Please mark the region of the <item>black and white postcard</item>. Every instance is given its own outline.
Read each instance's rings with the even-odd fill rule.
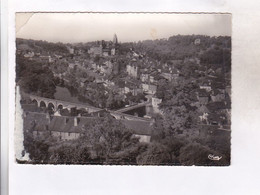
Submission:
[[[122,165],[215,166],[230,166],[231,152],[231,55],[232,51],[231,36],[231,14],[221,14],[131,13],[16,13],[16,111],[15,146],[16,162],[20,164]]]

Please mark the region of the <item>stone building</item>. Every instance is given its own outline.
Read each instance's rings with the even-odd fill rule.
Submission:
[[[127,69],[126,70],[129,76],[130,75],[132,77],[137,78],[138,76],[138,67],[135,65],[127,65]]]
[[[101,40],[103,41],[97,41],[96,45],[91,47],[88,51],[88,54],[95,56],[104,56],[104,57],[117,55],[118,51],[118,39],[116,34],[114,34],[113,41],[107,41]]]

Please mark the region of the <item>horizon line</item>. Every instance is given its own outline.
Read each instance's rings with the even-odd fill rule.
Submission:
[[[170,37],[179,36],[203,36],[212,38],[215,37],[233,37],[230,35],[214,35],[214,36],[199,34],[182,34],[184,35],[180,34],[176,34],[178,35],[173,35],[167,38],[151,39],[147,39],[135,41],[127,41],[123,42],[119,41],[119,43],[138,43],[139,41],[143,42],[141,41],[151,41],[162,40],[167,39],[167,41]],[[73,42],[67,42],[57,41],[57,42],[45,40],[43,39],[24,38],[20,37],[16,37],[16,39],[32,40],[35,41],[45,41],[51,43],[56,43],[71,44],[88,43],[99,41],[108,41],[110,40],[101,39],[89,41]],[[112,42],[112,39],[111,40]]]

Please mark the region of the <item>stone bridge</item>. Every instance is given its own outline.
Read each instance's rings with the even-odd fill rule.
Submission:
[[[150,106],[151,104],[151,102],[142,102],[144,103],[135,104],[137,105],[129,106],[115,111],[118,112],[123,113],[131,110],[139,108],[145,106]]]
[[[83,104],[68,102],[60,100],[53,99],[41,97],[29,94],[23,93],[22,96],[26,98],[27,97],[39,107],[42,107],[51,108],[55,111],[59,109],[68,109],[70,110],[72,108],[83,109],[89,113],[91,113],[101,111],[105,109],[98,108],[84,104]],[[114,117],[117,119],[121,119],[134,120],[143,121],[152,122],[152,120],[148,118],[145,118],[131,115],[116,111],[106,110],[108,112]],[[139,105],[137,106],[142,106],[147,105],[147,102]],[[128,107],[132,109],[134,108],[132,107]]]
[[[131,115],[122,113],[121,112],[113,111],[109,111],[110,114],[117,119],[124,119],[131,120],[140,121],[153,122],[153,120],[149,118],[145,118]]]
[[[63,101],[61,100],[46,98],[37,96],[29,94],[23,94],[23,96],[29,98],[31,101],[36,103],[38,107],[42,107],[51,108],[55,111],[59,109],[66,109],[70,110],[70,109],[75,107],[78,109],[83,109],[89,113],[97,112],[102,110],[102,109],[91,106],[84,104],[75,103]]]

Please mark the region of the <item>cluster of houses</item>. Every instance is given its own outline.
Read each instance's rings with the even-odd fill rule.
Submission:
[[[126,97],[126,94],[130,93],[134,96],[144,93],[150,95],[155,95],[157,90],[157,84],[158,78],[161,74],[161,77],[165,77],[169,80],[171,80],[178,76],[178,73],[175,73],[170,70],[166,68],[162,68],[163,72],[160,71],[161,69],[158,70],[155,65],[151,65],[151,61],[145,58],[145,54],[137,53],[131,49],[127,54],[124,59],[129,63],[125,66],[125,71],[127,75],[126,77],[119,79],[110,81],[106,79],[100,78],[97,77],[94,82],[101,83],[106,87],[113,89],[114,92],[125,97]],[[99,63],[91,62],[91,70],[96,73],[102,76],[106,76],[111,74],[113,72],[119,72],[119,66],[122,66],[117,60],[116,58],[104,57],[104,54],[103,57],[99,59]],[[151,68],[142,68],[142,66],[147,66],[145,65],[149,64]],[[118,40],[115,37],[114,40]]]
[[[61,116],[49,115],[48,113],[38,112],[31,112],[25,111],[24,114],[24,130],[27,132],[31,132],[35,138],[43,136],[47,134],[57,139],[62,141],[67,140],[71,140],[76,139],[83,135],[83,130],[84,126],[92,120],[93,120],[93,117],[81,117]]]
[[[145,94],[156,113],[161,113],[159,106],[163,100],[156,97],[158,82],[161,79],[165,79],[171,82],[178,79],[181,73],[177,67],[182,64],[190,62],[199,66],[195,73],[203,76],[203,80],[199,81],[199,88],[196,93],[200,115],[199,118],[202,124],[209,125],[217,125],[224,128],[231,123],[231,93],[230,86],[227,86],[223,80],[219,81],[215,75],[215,71],[211,69],[208,70],[201,66],[198,58],[186,58],[183,60],[175,59],[169,60],[165,63],[148,58],[145,53],[138,53],[132,49],[124,56],[127,63],[123,72],[128,76],[115,80],[103,77],[119,71],[120,64],[117,60],[117,55],[119,52],[118,36],[114,35],[113,41],[97,41],[94,45],[89,48],[87,52],[90,58],[86,59],[80,55],[84,53],[82,50],[76,50],[72,47],[68,47],[69,55],[42,53],[35,53],[29,50],[25,52],[18,49],[17,53],[30,60],[35,59],[44,63],[51,64],[59,63],[63,69],[59,71],[59,68],[53,69],[54,76],[61,78],[68,82],[66,74],[72,71],[77,67],[81,73],[86,72],[87,68],[94,72],[102,76],[96,77],[93,82],[102,84],[108,89],[124,97],[123,101],[130,92],[134,96],[138,96],[138,94]],[[85,117],[74,117],[55,115],[51,117],[47,113],[27,112],[25,119],[25,130],[33,129],[34,136],[38,136],[47,132],[51,135],[61,140],[65,140],[76,139],[82,135],[82,130],[87,122],[91,120],[91,116]],[[128,127],[136,132],[135,135],[145,142],[150,142],[149,132],[150,126],[144,123],[138,125],[133,121],[125,120],[124,124]],[[85,87],[86,78],[84,76],[75,78],[81,88]],[[193,44],[200,45],[200,39],[196,39]],[[95,62],[95,57],[100,57],[99,62]],[[142,132],[142,128],[149,129]]]
[[[60,56],[56,55],[52,56],[46,53],[46,55],[42,55],[40,52],[34,53],[36,52],[30,51],[30,50],[26,52],[22,52],[21,50],[17,50],[17,54],[23,54],[23,57],[28,59],[29,60],[38,60],[38,61],[50,63],[54,62],[55,59],[60,59]]]
[[[178,77],[178,72],[164,64],[161,68],[157,68],[158,62],[152,60],[147,58],[144,53],[138,53],[131,49],[124,58],[129,62],[126,66],[125,71],[129,76],[122,81],[116,81],[105,79],[102,76],[108,76],[119,71],[119,66],[121,65],[117,60],[116,56],[119,49],[118,39],[116,33],[112,41],[98,41],[93,46],[88,49],[89,59],[87,59],[75,53],[82,53],[83,52],[67,45],[69,55],[65,54],[63,55],[54,53],[50,55],[49,53],[35,53],[32,51],[25,52],[23,57],[40,61],[46,64],[50,65],[55,77],[58,77],[69,83],[67,76],[72,70],[78,69],[78,72],[87,74],[87,68],[90,68],[96,74],[94,82],[101,83],[106,87],[115,91],[119,94],[125,96],[130,93],[134,96],[143,93],[154,96],[157,90],[157,82],[159,77],[171,80]],[[77,76],[76,81],[81,87],[85,87],[85,81],[84,76]],[[101,57],[99,61],[97,62],[93,59],[97,56]],[[55,64],[59,64],[59,66],[55,66]],[[73,58],[70,57],[74,54]]]
[[[201,67],[199,58],[186,58],[183,60],[173,60],[169,61],[169,64],[157,64],[153,62],[157,66],[150,65],[143,68],[134,61],[128,64],[126,70],[128,76],[136,80],[136,84],[135,88],[139,88],[145,93],[151,95],[152,105],[156,108],[163,101],[155,96],[157,89],[157,84],[159,79],[163,78],[169,81],[173,81],[180,77],[180,71],[175,67],[179,64],[188,62],[192,62],[193,64],[197,64],[198,69],[196,71],[199,73],[203,73],[201,79],[202,80],[198,79],[199,88],[196,92],[198,102],[198,106],[201,114],[199,117],[202,124],[213,125],[218,126],[222,128],[230,129],[231,119],[231,87],[226,82],[225,78],[220,78],[216,76],[216,72],[212,69],[206,69],[200,70]],[[199,45],[201,40],[197,39],[199,40],[195,40],[194,44]],[[127,89],[126,92],[130,92]],[[132,91],[134,88],[132,86]],[[219,71],[218,69],[215,70]]]
[[[112,41],[105,42],[107,41],[101,40],[103,41],[97,41],[94,46],[90,47],[89,51],[88,49],[88,54],[92,55],[93,56],[113,56],[117,54],[118,52],[118,42],[117,35],[115,34],[113,39],[113,43]]]
[[[136,60],[130,62],[127,66],[126,69],[128,76],[136,80],[135,84],[136,83],[137,83],[144,93],[151,95],[155,95],[157,91],[157,89],[158,81],[163,78],[169,81],[171,81],[176,80],[179,76],[179,70],[173,67],[175,66],[171,65],[170,65],[166,63],[164,64],[160,64],[160,62],[154,61],[150,61],[146,59],[145,58],[142,62],[142,63],[134,61]],[[180,60],[172,60],[173,62],[178,63],[182,63],[182,61]],[[137,81],[141,81],[141,83],[139,82]]]
[[[97,63],[92,63],[91,68],[92,68],[94,72],[98,72],[102,74],[103,75],[109,75],[115,70],[116,66],[115,67],[113,61],[109,60],[105,60],[103,63],[95,64]]]
[[[201,88],[197,90],[196,94],[198,99],[199,104],[199,109],[201,114],[199,117],[202,124],[213,125],[217,125],[221,127],[226,126],[230,126],[231,122],[231,87],[229,86],[225,86],[224,82],[217,81],[213,79],[211,79],[206,82],[201,83],[199,87]]]
[[[25,109],[23,114],[24,122],[24,131],[28,133],[32,133],[34,138],[42,138],[45,136],[50,136],[54,138],[58,141],[64,141],[77,139],[85,134],[87,130],[87,126],[92,120],[93,122],[94,117],[102,117],[102,115],[90,116],[87,117],[83,116],[73,116],[51,115],[49,113],[41,112],[35,112],[29,111]],[[139,138],[139,141],[146,143],[150,142],[151,134],[151,122],[149,121],[136,120],[120,119],[121,123],[128,129],[133,132],[133,137]]]

